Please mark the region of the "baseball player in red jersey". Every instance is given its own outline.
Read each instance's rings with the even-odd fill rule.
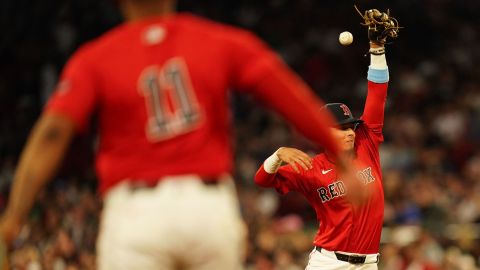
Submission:
[[[74,133],[83,131],[94,113],[98,115],[99,144],[96,161],[100,192],[105,199],[97,248],[97,269],[188,269],[223,270],[240,268],[245,231],[240,215],[233,183],[230,176],[232,169],[232,150],[230,144],[230,120],[228,90],[233,89],[252,94],[265,104],[281,114],[306,136],[336,155],[339,151],[336,141],[329,131],[330,116],[320,110],[322,104],[308,87],[266,46],[249,32],[212,22],[190,14],[175,14],[173,0],[120,0],[119,4],[126,17],[126,22],[80,48],[67,63],[58,86],[33,130],[17,168],[8,206],[1,220],[0,231],[6,242],[11,243],[32,206],[36,194],[53,176]]]
[[[341,143],[342,150],[351,157],[350,165],[355,169],[358,182],[351,183],[338,174],[337,167],[328,150],[311,159],[305,152],[292,148],[280,148],[263,163],[255,177],[255,182],[262,187],[273,187],[282,195],[290,191],[296,191],[303,194],[316,212],[319,223],[319,228],[313,243],[315,247],[310,256],[306,270],[320,269],[325,270],[348,269],[377,269],[379,245],[383,221],[384,198],[378,145],[383,141],[382,130],[384,119],[384,112],[389,76],[383,47],[372,43],[370,51],[379,55],[371,54],[371,63],[368,73],[368,94],[363,114],[360,119],[354,118],[348,107],[341,103],[329,103],[324,107],[333,113],[338,125],[331,129]],[[348,198],[363,192],[369,195],[360,203]],[[282,162],[289,164],[280,167]]]

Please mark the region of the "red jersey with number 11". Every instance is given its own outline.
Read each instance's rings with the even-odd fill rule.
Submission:
[[[279,59],[271,50],[250,33],[236,28],[222,25],[188,14],[174,14],[162,17],[153,17],[121,25],[82,47],[70,60],[63,72],[60,83],[46,108],[46,113],[63,114],[73,121],[79,130],[83,130],[94,111],[98,113],[99,127],[99,146],[96,164],[98,174],[101,181],[100,188],[103,193],[112,186],[125,179],[139,179],[154,182],[166,175],[193,174],[208,177],[214,177],[232,170],[228,89],[234,89],[251,93],[265,103],[278,111],[310,139],[336,152],[337,146],[325,127],[331,120],[318,113],[322,105],[309,90]]]

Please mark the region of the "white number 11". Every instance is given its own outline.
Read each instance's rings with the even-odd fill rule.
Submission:
[[[147,138],[151,141],[156,142],[168,139],[188,132],[198,127],[202,119],[202,113],[190,79],[185,61],[180,58],[172,58],[165,63],[162,67],[156,65],[147,67],[142,73],[139,80],[139,88],[140,94],[144,97],[148,115],[146,127],[146,132]]]

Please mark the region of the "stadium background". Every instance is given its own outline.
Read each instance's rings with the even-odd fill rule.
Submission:
[[[385,128],[385,142],[381,149],[386,204],[380,268],[392,270],[403,269],[478,269],[480,264],[480,113],[480,18],[480,2],[476,0],[427,0],[371,1],[363,0],[356,3],[363,9],[371,8],[390,9],[403,27],[398,40],[387,47],[391,81]],[[46,99],[54,87],[60,71],[69,55],[82,43],[96,37],[120,22],[120,16],[109,0],[30,1],[26,0],[2,0],[0,6],[0,129],[0,209],[4,208],[15,164],[28,134]],[[277,51],[317,92],[327,102],[344,101],[359,115],[365,95],[368,59],[363,56],[367,50],[367,38],[351,1],[279,0],[258,1],[250,0],[179,0],[179,9],[252,30]],[[233,96],[236,140],[236,173],[243,213],[250,230],[247,259],[248,269],[273,269],[290,270],[303,269],[317,224],[313,212],[300,196],[293,194],[282,197],[254,186],[253,175],[261,162],[279,146],[288,145],[316,151],[310,143],[290,129],[281,119],[258,106],[252,106],[252,99]],[[95,236],[101,204],[95,191],[95,179],[91,164],[94,138],[90,135],[77,138],[60,173],[45,192],[40,195],[28,223],[15,243],[11,258],[17,269],[93,269]],[[345,30],[352,31],[355,41],[351,47],[343,47],[338,44],[338,34]]]

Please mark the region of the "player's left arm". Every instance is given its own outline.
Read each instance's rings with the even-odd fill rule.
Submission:
[[[370,45],[371,56],[370,54],[371,62],[368,72],[368,92],[362,118],[369,127],[375,129],[382,129],[384,121],[384,114],[389,78],[389,73],[385,55],[385,47],[372,43]]]
[[[337,142],[330,132],[330,127],[334,125],[333,117],[325,110],[321,110],[324,104],[309,86],[289,67],[282,61],[276,53],[260,40],[249,32],[239,32],[232,41],[229,56],[232,60],[231,66],[232,82],[235,89],[252,93],[258,100],[281,115],[301,133],[317,145],[324,148],[339,158],[341,152]]]
[[[307,170],[312,169],[312,159],[309,155],[298,149],[286,147],[282,147],[265,160],[258,170],[254,178],[256,184],[263,187],[274,187],[280,194],[285,194],[292,190],[300,190],[302,179]],[[282,164],[288,164],[283,167]]]
[[[32,131],[21,156],[20,161],[15,173],[14,178],[13,185],[11,189],[8,205],[0,221],[0,233],[7,245],[11,243],[19,232],[21,224],[24,222],[31,208],[40,189],[48,183],[57,169],[73,137],[75,129],[74,122],[65,117],[60,115],[46,114],[39,119]]]

